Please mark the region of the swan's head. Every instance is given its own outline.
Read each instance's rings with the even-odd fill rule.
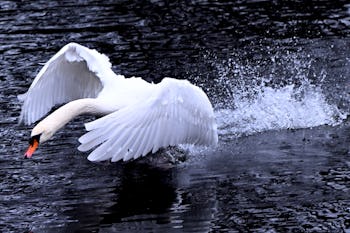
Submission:
[[[36,127],[34,127],[31,134],[31,138],[29,140],[29,147],[24,156],[26,158],[31,158],[36,149],[38,148],[40,142],[41,143],[42,143],[50,139],[54,133],[54,131],[46,127],[41,127],[43,126],[39,123]]]

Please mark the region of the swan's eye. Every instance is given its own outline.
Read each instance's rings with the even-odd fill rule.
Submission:
[[[33,153],[34,153],[37,148],[39,145],[40,136],[41,134],[37,135],[36,135],[30,138],[29,143],[30,144],[27,151],[26,152],[24,156],[26,158],[31,158]]]
[[[40,142],[40,138],[41,134],[33,136],[29,139],[29,143],[32,147],[36,141],[38,144]]]

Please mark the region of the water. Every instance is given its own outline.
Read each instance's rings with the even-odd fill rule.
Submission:
[[[350,232],[350,172],[349,153],[350,131],[349,120],[350,98],[349,59],[350,7],[346,1],[256,1],[252,0],[228,2],[204,1],[181,1],[175,2],[156,1],[83,1],[72,4],[68,1],[53,2],[39,1],[24,2],[0,1],[0,83],[1,123],[0,192],[0,228],[2,232]],[[183,155],[175,149],[162,151],[150,158],[126,163],[92,163],[86,160],[86,154],[77,151],[77,138],[84,133],[82,123],[91,119],[84,117],[76,119],[60,131],[29,160],[22,159],[32,127],[16,125],[21,108],[16,96],[26,91],[42,64],[64,45],[72,41],[94,48],[109,56],[116,72],[129,76],[140,76],[149,81],[159,82],[165,76],[188,79],[204,89],[213,103],[218,124],[220,141],[218,148],[196,148],[182,145],[187,161],[171,164],[164,158],[166,153]]]

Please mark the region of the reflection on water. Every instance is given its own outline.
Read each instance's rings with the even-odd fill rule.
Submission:
[[[135,170],[135,165],[126,165],[123,170],[123,174],[120,178],[120,185],[117,186],[113,192],[115,192],[117,196],[117,200],[116,204],[107,209],[105,213],[102,217],[101,224],[110,224],[122,221],[132,221],[138,215],[141,221],[145,217],[145,220],[153,218],[151,216],[163,213],[169,209],[176,198],[174,185],[172,181],[171,171],[165,169],[164,171],[144,165],[141,166],[137,165]],[[170,222],[165,219],[158,219],[165,222]],[[148,215],[150,216],[141,217],[144,215]]]
[[[348,119],[350,103],[349,80],[349,6],[346,1],[238,1],[228,2],[206,1],[136,1],[122,1],[84,1],[73,4],[69,1],[0,2],[0,87],[0,122],[1,126],[0,167],[0,231],[5,232],[212,232],[220,231],[225,232],[348,232],[350,228],[350,202],[347,194],[350,188],[349,157],[350,129]],[[77,151],[77,139],[84,131],[82,123],[90,120],[81,116],[55,135],[54,139],[41,147],[33,159],[25,160],[22,156],[32,127],[16,125],[20,107],[15,95],[25,92],[43,63],[62,46],[72,41],[94,48],[109,56],[116,72],[131,76],[143,76],[146,80],[157,82],[163,77],[187,78],[203,88],[215,105],[220,131],[220,146],[215,149],[185,148],[191,151],[186,162],[175,165],[164,164],[157,159],[164,156],[161,152],[152,158],[128,163],[91,163],[85,159],[86,155]]]

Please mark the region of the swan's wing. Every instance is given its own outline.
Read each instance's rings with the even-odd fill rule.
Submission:
[[[26,124],[30,124],[36,121],[46,114],[53,106],[81,98],[96,97],[101,90],[104,84],[110,75],[111,69],[111,64],[106,56],[97,52],[75,43],[70,43],[65,46],[46,63],[35,78],[28,91],[24,94],[18,96],[19,100],[23,101],[23,103],[20,117],[20,121]]]
[[[218,140],[217,132],[217,128],[212,107],[205,93],[199,88],[191,84],[188,81],[165,78],[161,83],[157,84],[148,98],[141,102],[133,106],[127,107],[96,120],[85,125],[89,132],[82,136],[79,140],[81,144],[78,149],[82,151],[86,151],[98,146],[87,158],[92,161],[99,161],[111,159],[113,161],[135,159],[152,151],[153,153],[161,147],[165,147],[169,145],[185,144],[206,145],[216,145]]]

